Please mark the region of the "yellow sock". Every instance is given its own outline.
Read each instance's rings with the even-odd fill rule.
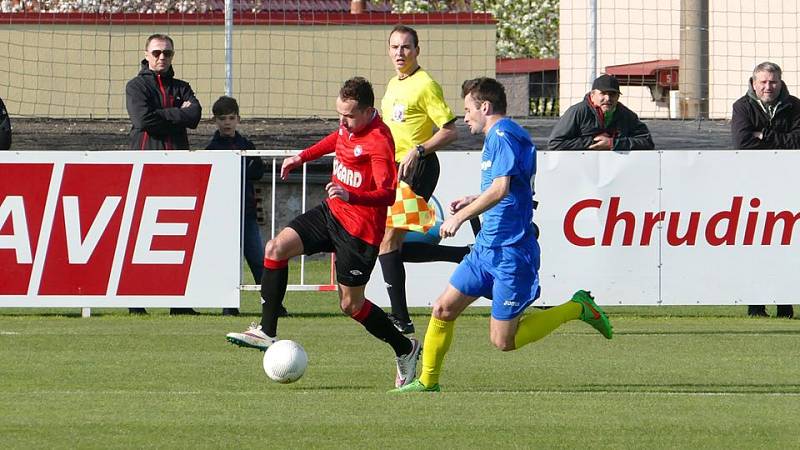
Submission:
[[[445,354],[449,349],[454,333],[454,321],[442,321],[431,316],[424,340],[422,360],[423,364],[420,376],[420,382],[424,385],[429,387],[438,383]]]
[[[556,329],[565,322],[579,318],[582,311],[582,305],[572,301],[568,301],[561,305],[541,311],[529,313],[524,316],[520,319],[515,337],[515,347],[518,349],[525,345],[538,340],[546,336]]]

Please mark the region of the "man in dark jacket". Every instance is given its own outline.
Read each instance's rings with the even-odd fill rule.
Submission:
[[[610,150],[621,151],[654,149],[654,144],[647,126],[639,120],[637,115],[618,101],[620,96],[619,83],[615,77],[608,75],[602,75],[593,81],[592,89],[580,103],[573,105],[564,113],[552,131],[549,140],[549,150]]]
[[[189,84],[174,77],[172,62],[175,53],[172,38],[163,34],[153,34],[146,41],[145,58],[141,63],[141,69],[138,75],[126,84],[126,100],[127,108],[132,124],[130,135],[130,148],[145,150],[170,150],[174,149],[189,150],[189,145],[186,128],[195,129],[200,122],[202,111],[201,106]]]
[[[748,88],[748,92],[733,104],[731,127],[734,147],[738,149],[800,149],[800,99],[790,95],[788,89],[781,78],[782,72],[780,66],[771,62],[764,62],[755,67]],[[748,316],[767,316],[765,305],[748,305]],[[777,316],[790,318],[794,315],[792,305],[777,305]]]
[[[12,139],[11,134],[11,125],[9,116],[3,101],[0,97],[0,150],[9,150],[10,148]]]
[[[172,62],[175,53],[173,40],[165,34],[154,34],[147,38],[145,49],[145,58],[141,63],[141,69],[138,75],[126,84],[126,105],[132,124],[130,135],[130,148],[138,150],[189,150],[189,144],[186,128],[195,129],[201,120],[202,109],[189,84],[174,77]],[[170,308],[170,314],[197,314],[192,308]],[[128,308],[131,314],[146,314],[145,308]]]

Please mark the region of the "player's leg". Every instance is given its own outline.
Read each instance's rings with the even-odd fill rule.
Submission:
[[[413,334],[415,330],[408,311],[405,286],[406,282],[406,274],[402,259],[401,246],[407,231],[393,228],[387,228],[380,246],[379,259],[384,280],[391,305],[392,319],[396,327],[402,332],[408,334]]]
[[[385,311],[364,297],[365,286],[358,286],[352,287],[339,284],[340,306],[343,312],[358,322],[373,336],[391,346],[395,354],[396,364],[396,370],[395,387],[405,386],[416,377],[416,367],[420,352],[421,346],[416,338],[410,338],[402,334],[389,319]]]
[[[415,339],[406,337],[397,329],[384,311],[364,296],[365,287],[377,260],[378,248],[350,235],[337,223],[330,229],[336,252],[336,273],[339,284],[340,306],[343,312],[364,326],[369,333],[390,345],[395,352],[397,367],[396,386],[402,386],[414,379],[421,344]]]
[[[277,340],[277,323],[288,281],[288,259],[303,253],[303,243],[296,230],[286,227],[276,237],[268,242],[265,247],[264,268],[261,280],[261,293],[262,315],[259,325],[252,324],[247,330],[241,333],[228,333],[226,337],[228,341],[240,346],[264,350]]]
[[[403,262],[419,263],[430,262],[445,262],[460,263],[470,250],[468,246],[448,246],[419,242],[403,242],[401,252]]]
[[[265,249],[264,268],[261,283],[262,318],[259,325],[253,324],[244,333],[230,333],[225,337],[231,342],[241,346],[257,348],[264,350],[276,340],[278,318],[283,307],[282,303],[285,295],[288,281],[288,259],[304,253],[309,254],[334,250],[327,229],[330,213],[327,206],[323,203],[292,220],[276,237],[268,242]]]

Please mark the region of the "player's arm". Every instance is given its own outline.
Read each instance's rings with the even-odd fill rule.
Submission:
[[[290,171],[304,163],[315,160],[334,151],[339,133],[337,129],[315,144],[303,150],[300,154],[285,158],[282,163],[281,170],[281,179],[286,180]]]
[[[443,238],[454,236],[462,224],[474,217],[476,217],[494,206],[502,200],[508,193],[510,189],[511,176],[502,176],[494,178],[490,187],[473,199],[471,202],[463,201],[461,208],[443,222],[440,228],[440,236]],[[457,209],[457,204],[452,204],[453,209]],[[467,198],[461,200],[467,200]]]

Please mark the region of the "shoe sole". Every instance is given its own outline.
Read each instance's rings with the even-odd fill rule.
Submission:
[[[245,341],[230,336],[226,336],[226,340],[232,344],[240,347],[257,349],[265,353],[268,347],[262,347],[253,345]]]

